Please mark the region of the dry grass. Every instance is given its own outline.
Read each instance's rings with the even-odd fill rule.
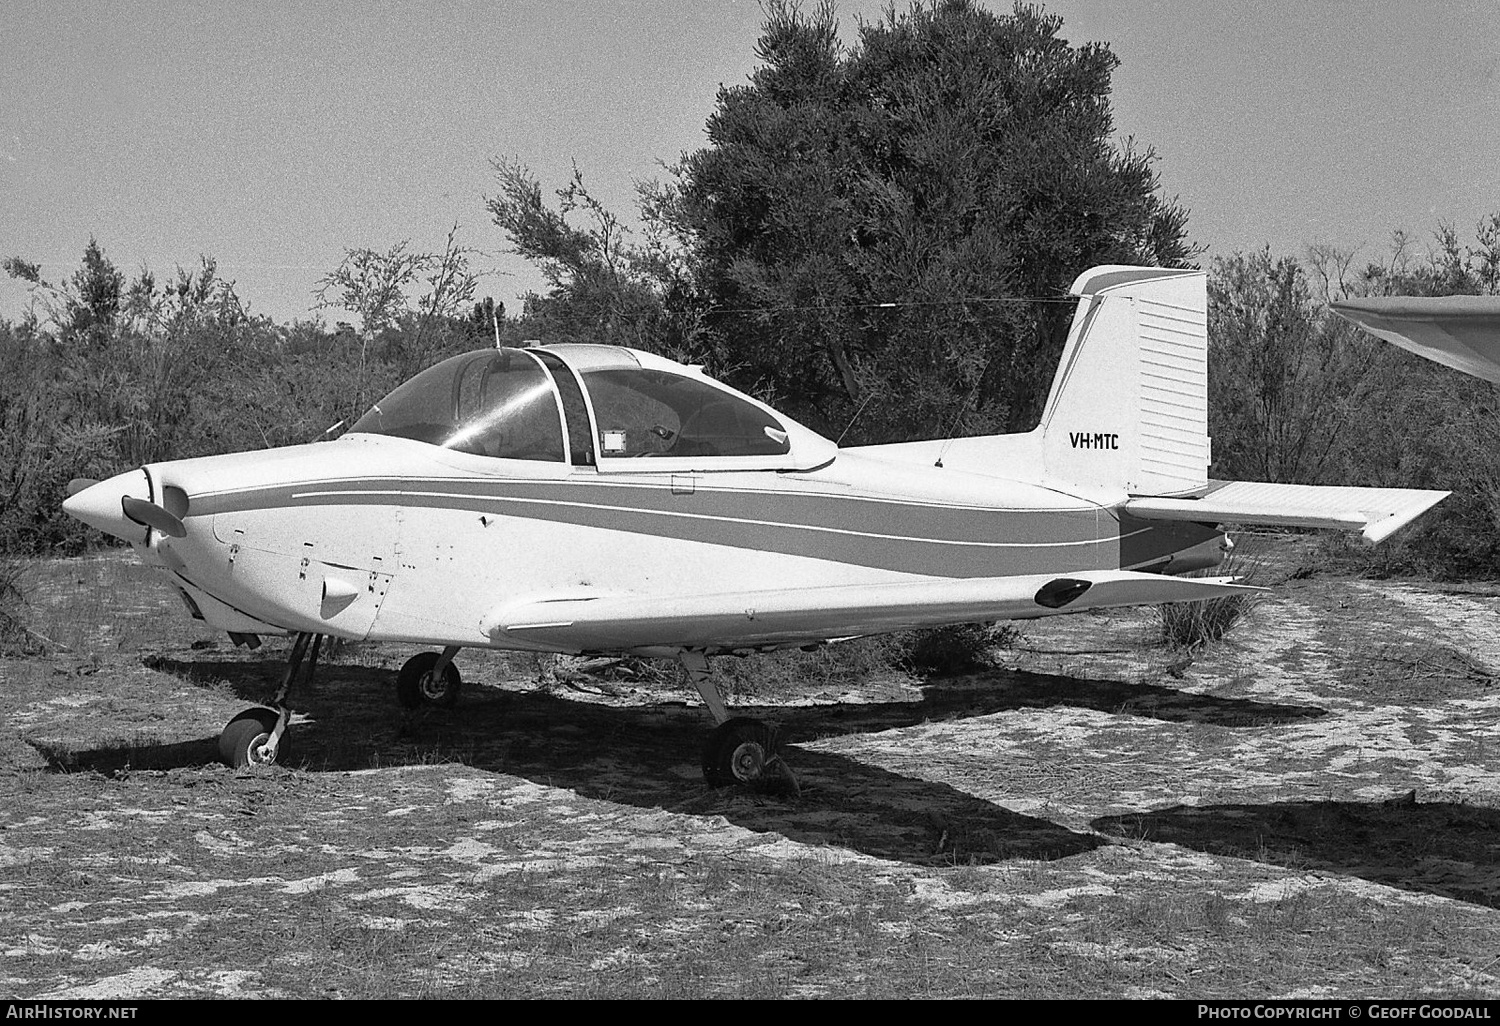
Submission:
[[[25,653],[35,646],[35,638],[28,626],[30,617],[22,585],[24,567],[22,563],[14,560],[0,559],[0,652]]]
[[[1196,651],[1207,645],[1223,640],[1252,610],[1257,600],[1254,596],[1230,595],[1198,602],[1166,603],[1156,606],[1158,640],[1161,644],[1190,652]]]
[[[1165,603],[1155,607],[1158,642],[1168,647],[1194,653],[1206,646],[1223,640],[1252,612],[1260,600],[1260,595],[1254,592],[1233,594],[1197,602]],[[1258,575],[1258,567],[1254,564],[1236,564],[1233,559],[1213,570],[1211,575],[1236,577],[1241,584],[1253,584]],[[1207,571],[1192,576],[1210,576]]]

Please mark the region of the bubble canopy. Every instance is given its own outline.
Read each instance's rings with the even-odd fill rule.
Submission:
[[[610,347],[581,345],[521,349],[505,348],[476,351],[442,361],[394,389],[357,421],[350,431],[408,438],[455,451],[496,458],[571,463],[576,466],[623,469],[622,461],[632,461],[631,470],[674,469],[691,465],[712,468],[724,461],[749,468],[806,466],[808,456],[821,463],[833,458],[833,444],[691,368],[648,354]],[[818,451],[795,456],[794,445]]]

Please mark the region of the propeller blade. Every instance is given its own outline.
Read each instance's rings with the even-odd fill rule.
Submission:
[[[86,478],[72,478],[66,485],[66,494],[69,498],[77,494],[85,489],[98,483],[98,479]]]
[[[186,537],[186,530],[181,520],[164,508],[149,501],[125,495],[121,501],[122,509],[126,517],[135,522],[155,529],[162,533],[175,538]]]

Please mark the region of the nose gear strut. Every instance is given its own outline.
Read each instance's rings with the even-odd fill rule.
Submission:
[[[303,680],[303,686],[311,685],[315,677],[318,655],[324,636],[300,631],[295,638],[279,688],[269,705],[250,708],[236,715],[226,726],[219,739],[220,756],[233,768],[274,764],[281,752],[281,743],[288,727],[291,710],[288,704],[288,696],[305,658],[307,663]]]

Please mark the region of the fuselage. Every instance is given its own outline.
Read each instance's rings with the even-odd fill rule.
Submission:
[[[530,647],[523,641],[497,638],[484,624],[496,609],[522,601],[589,595],[683,596],[1107,569],[1185,570],[1218,562],[1217,530],[1194,524],[1148,524],[1120,515],[1117,504],[1033,483],[942,467],[903,446],[842,450],[785,419],[757,428],[749,418],[775,413],[759,404],[713,436],[719,450],[687,455],[667,447],[628,456],[638,432],[627,413],[608,412],[597,383],[583,375],[588,424],[570,426],[560,410],[561,459],[494,455],[482,445],[447,446],[412,435],[357,430],[332,442],[153,464],[96,486],[69,500],[73,514],[130,541],[147,561],[163,566],[195,612],[217,628],[248,634],[301,631],[364,639],[467,646]],[[121,495],[176,509],[181,529],[170,533],[118,515]],[[649,430],[682,442],[705,434],[686,413],[668,429],[653,423]],[[757,440],[737,456],[725,437],[754,428]],[[585,455],[579,441],[586,429],[594,447]]]
[[[132,473],[143,498],[176,487],[191,498],[185,536],[177,539],[143,525],[131,525],[132,543],[147,561],[162,565],[210,624],[235,632],[304,631],[370,639],[473,646],[494,643],[480,625],[491,609],[521,600],[576,593],[678,595],[883,583],[930,578],[992,577],[1096,569],[1184,568],[1183,554],[1219,537],[1206,527],[1136,523],[1105,506],[1039,486],[845,452],[825,467],[803,472],[627,473],[603,476],[589,468],[472,456],[405,439],[355,434],[327,443],[155,464]]]

